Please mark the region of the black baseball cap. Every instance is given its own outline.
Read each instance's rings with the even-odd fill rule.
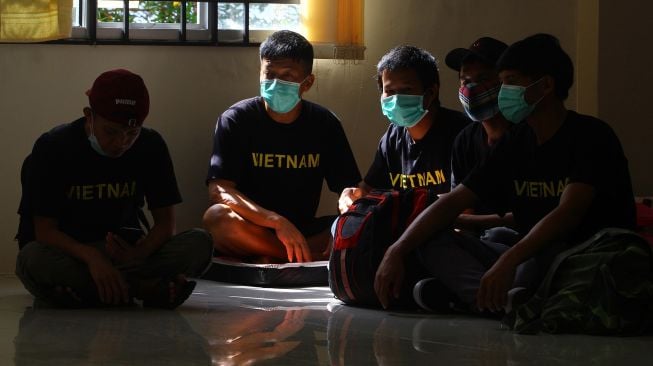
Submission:
[[[458,48],[454,49],[447,54],[445,58],[445,62],[448,67],[459,72],[463,62],[470,57],[473,57],[481,61],[490,65],[495,65],[500,56],[506,49],[508,45],[496,39],[489,37],[481,37],[469,46],[469,48]]]

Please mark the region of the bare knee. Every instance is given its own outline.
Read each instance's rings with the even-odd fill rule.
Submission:
[[[237,246],[239,228],[244,224],[244,220],[228,206],[223,204],[215,204],[208,208],[203,217],[203,224],[206,230],[211,233],[213,240],[213,245],[218,251],[234,255],[238,253]]]
[[[224,204],[214,204],[208,208],[203,217],[203,225],[208,231],[212,231],[222,225],[226,222],[236,219],[238,215],[228,206]]]

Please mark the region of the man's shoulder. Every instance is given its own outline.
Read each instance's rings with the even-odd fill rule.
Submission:
[[[72,144],[82,132],[84,123],[84,119],[83,117],[72,122],[58,125],[41,135],[36,141],[35,145],[40,146],[44,145],[66,147]]]
[[[569,136],[567,140],[576,145],[581,149],[610,149],[610,147],[619,150],[621,155],[623,153],[620,139],[610,125],[604,121],[598,118],[592,116],[580,114],[573,111],[569,111],[565,122],[568,126],[566,129]]]
[[[246,121],[250,120],[254,116],[265,116],[265,111],[262,107],[262,101],[260,97],[253,97],[239,101],[232,105],[223,112],[221,116],[221,120],[229,120],[236,123],[241,123],[241,121]]]
[[[306,114],[306,118],[312,120],[318,120],[323,122],[325,126],[342,125],[340,119],[334,112],[327,108],[317,103],[306,100],[302,100],[304,110]]]
[[[579,130],[583,130],[587,132],[592,131],[602,131],[610,133],[614,133],[610,125],[602,120],[592,116],[588,115],[581,114],[574,111],[567,111],[568,114],[566,122],[570,123],[575,129]]]

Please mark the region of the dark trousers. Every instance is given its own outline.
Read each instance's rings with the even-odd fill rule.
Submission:
[[[27,290],[38,299],[57,305],[57,297],[55,293],[55,288],[70,288],[75,294],[81,298],[81,304],[88,305],[99,303],[96,287],[87,265],[79,260],[56,248],[35,241],[27,244],[21,249],[17,257],[16,274],[22,282]],[[206,231],[199,229],[194,229],[177,234],[164,243],[160,248],[143,262],[136,266],[126,266],[116,265],[116,268],[122,272],[126,279],[133,278],[143,279],[170,278],[178,274],[184,274],[190,277],[199,277],[209,266],[213,249],[211,237]],[[104,253],[105,242],[88,243]]]
[[[439,279],[442,284],[453,292],[463,304],[473,307],[476,303],[476,296],[479,289],[481,279],[503,253],[509,249],[514,243],[504,244],[480,239],[474,236],[449,230],[440,233],[418,248],[418,256],[424,267],[432,277]],[[534,292],[538,287],[555,255],[563,249],[564,243],[549,246],[536,256],[519,265],[517,269],[513,287],[524,287]]]

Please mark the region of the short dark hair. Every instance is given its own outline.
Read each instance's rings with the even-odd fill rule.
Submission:
[[[417,47],[405,45],[401,45],[392,49],[382,57],[377,66],[377,81],[380,92],[382,89],[382,74],[384,70],[392,71],[400,69],[410,69],[415,70],[424,89],[426,89],[436,84],[440,84],[437,61],[434,56],[425,50]]]
[[[283,30],[272,33],[260,46],[260,59],[276,60],[280,59],[287,58],[297,61],[304,65],[307,74],[311,74],[312,70],[314,55],[313,47],[308,40],[298,33],[286,30]]]
[[[573,83],[573,79],[574,69],[573,64],[569,56],[561,47],[558,39],[554,35],[540,33],[530,36],[511,45],[503,54],[497,63],[497,70],[516,70],[535,79],[548,75],[552,77],[555,81],[555,92],[556,96],[563,100],[567,99],[569,90]]]

